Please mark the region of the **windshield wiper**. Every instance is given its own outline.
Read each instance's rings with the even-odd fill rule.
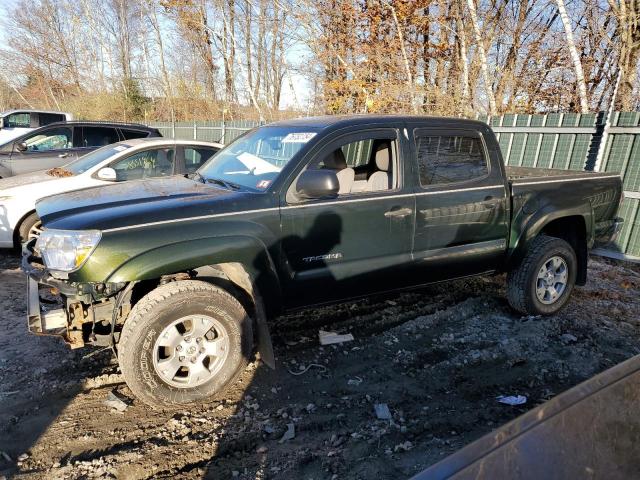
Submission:
[[[230,190],[238,190],[242,189],[242,186],[236,183],[221,179],[217,178],[207,178],[201,177],[208,183],[212,183],[220,185],[225,187]]]

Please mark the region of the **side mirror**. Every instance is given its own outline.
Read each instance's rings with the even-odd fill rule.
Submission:
[[[116,181],[117,179],[117,174],[115,170],[115,169],[109,167],[105,167],[101,169],[100,169],[97,174],[98,179],[105,181]]]
[[[4,128],[4,117],[0,117],[0,129]]]
[[[339,189],[339,182],[335,171],[327,169],[321,169],[319,170],[306,170],[298,179],[296,185],[296,192],[299,197],[306,199],[334,198],[338,195]]]
[[[16,146],[17,151],[22,152],[28,151],[27,150],[28,148],[26,143],[24,142],[20,142],[22,143],[17,143]]]

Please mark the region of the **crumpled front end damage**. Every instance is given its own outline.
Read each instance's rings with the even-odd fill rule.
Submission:
[[[71,348],[79,348],[89,344],[105,346],[113,345],[117,340],[119,329],[131,308],[130,298],[133,283],[81,283],[64,281],[56,278],[47,270],[38,254],[34,251],[35,239],[23,245],[22,262],[22,270],[28,275],[27,294],[28,329],[32,334],[61,336]]]

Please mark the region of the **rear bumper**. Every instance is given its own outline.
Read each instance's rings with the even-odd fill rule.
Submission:
[[[616,217],[605,225],[598,227],[595,243],[596,246],[602,246],[616,241],[622,229],[624,223],[624,219],[620,217]]]

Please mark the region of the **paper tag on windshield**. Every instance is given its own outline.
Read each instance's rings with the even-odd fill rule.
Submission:
[[[257,183],[257,188],[264,189],[268,188],[271,182],[272,181],[266,180],[262,180]]]
[[[297,132],[293,133],[289,133],[283,138],[282,143],[306,143],[316,136],[316,133],[312,132]]]

